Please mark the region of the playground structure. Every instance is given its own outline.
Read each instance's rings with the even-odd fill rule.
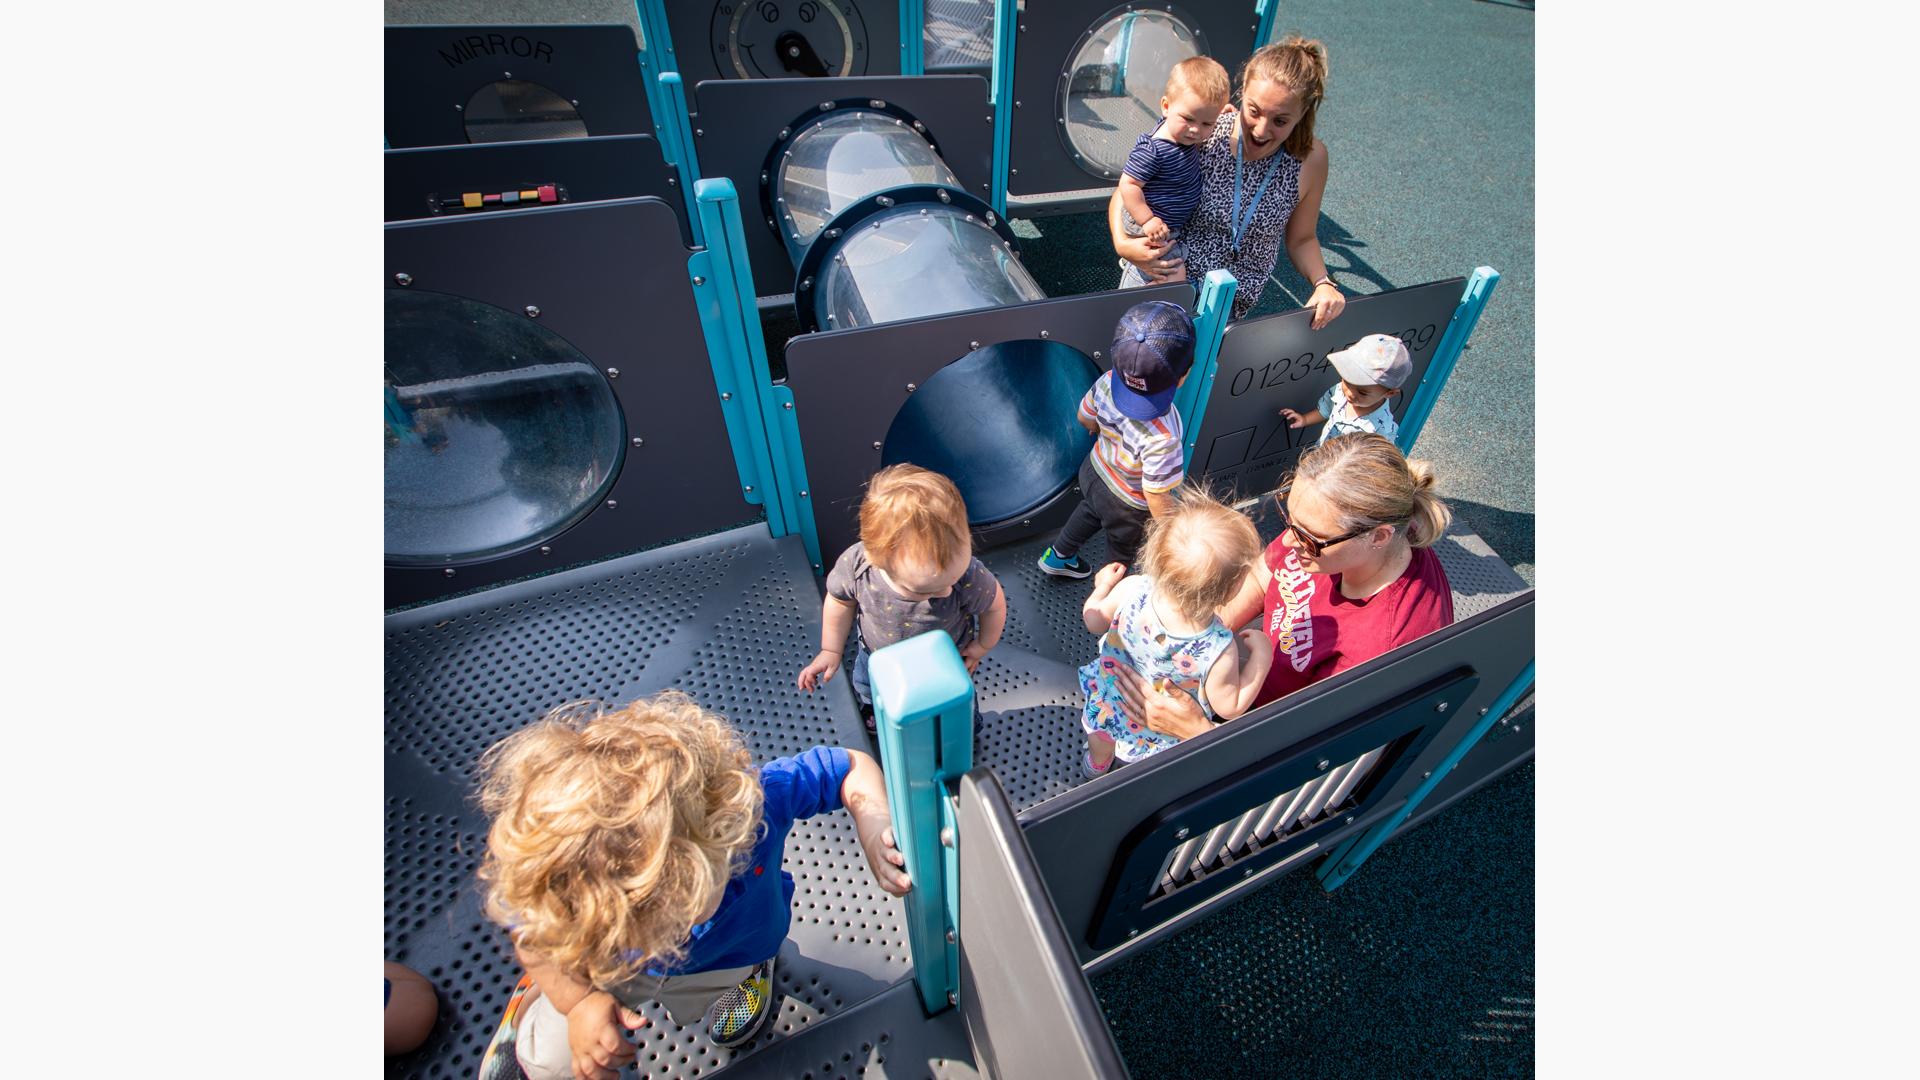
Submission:
[[[1181,395],[1190,475],[1245,498],[1269,491],[1305,447],[1277,409],[1308,409],[1334,378],[1325,356],[1367,330],[1391,327],[1409,343],[1416,375],[1395,411],[1411,448],[1498,277],[1490,271],[1353,300],[1337,326],[1313,332],[1303,311],[1227,323],[1235,282],[1226,274],[1134,292],[1045,298],[1023,269],[1007,215],[1086,204],[1102,163],[1092,124],[1068,122],[1159,87],[1182,39],[1222,54],[1264,39],[1267,22],[1231,3],[1170,8],[1072,4],[997,22],[990,74],[929,75],[912,3],[898,7],[899,64],[883,64],[879,19],[866,19],[867,73],[838,74],[847,57],[809,44],[824,72],[793,79],[696,79],[683,8],[641,4],[642,62],[626,27],[396,28],[390,31],[387,271],[388,603],[388,955],[431,973],[453,1005],[427,1048],[390,1066],[394,1075],[470,1075],[516,972],[502,934],[480,917],[471,882],[485,826],[464,800],[471,764],[487,744],[567,699],[624,700],[675,685],[736,722],[759,761],[822,744],[864,745],[845,679],[810,697],[791,684],[819,637],[818,575],[853,538],[859,486],[880,465],[909,460],[952,475],[973,512],[977,549],[1009,593],[1007,636],[971,681],[945,638],[921,638],[875,653],[873,675],[895,825],[917,889],[902,902],[872,887],[842,815],[800,823],[788,845],[796,919],[779,967],[780,1014],[748,1048],[720,1053],[653,1012],[638,1065],[643,1074],[841,1075],[893,1060],[939,1075],[1118,1075],[1124,1070],[1083,975],[1316,857],[1321,882],[1334,889],[1386,838],[1531,756],[1533,724],[1507,735],[1532,679],[1532,592],[1462,524],[1437,547],[1456,590],[1457,624],[1090,786],[1079,781],[1076,667],[1087,650],[1078,588],[1040,576],[1033,556],[1073,505],[1073,475],[1088,441],[1070,416],[1127,305],[1161,297],[1194,311],[1201,347]],[[784,380],[771,379],[759,312],[791,302],[809,332],[786,345]],[[1017,111],[1023,89],[1051,86],[1062,109],[1056,133],[1014,139],[1043,110]],[[459,130],[394,119],[422,101],[466,118]]]

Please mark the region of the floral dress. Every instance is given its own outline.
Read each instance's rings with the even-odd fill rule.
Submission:
[[[1118,604],[1111,628],[1101,637],[1100,654],[1078,671],[1086,700],[1082,727],[1090,734],[1098,730],[1114,737],[1117,757],[1129,763],[1176,744],[1180,740],[1151,731],[1141,719],[1127,717],[1114,673],[1120,665],[1127,665],[1161,689],[1177,688],[1193,696],[1210,720],[1214,714],[1203,691],[1204,680],[1215,661],[1234,643],[1233,633],[1216,617],[1199,635],[1177,635],[1162,624],[1150,601],[1152,577],[1136,576],[1123,579],[1113,590]]]

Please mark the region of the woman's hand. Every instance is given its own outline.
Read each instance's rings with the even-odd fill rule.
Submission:
[[[1128,715],[1143,719],[1151,730],[1183,741],[1212,729],[1212,725],[1196,701],[1186,694],[1168,694],[1152,690],[1144,679],[1128,665],[1116,665],[1114,676]]]
[[[1186,280],[1185,259],[1162,259],[1160,253],[1165,250],[1165,245],[1155,245],[1147,237],[1126,237],[1116,241],[1114,246],[1117,254],[1137,267],[1151,284]]]
[[[1337,286],[1330,282],[1322,282],[1315,289],[1303,306],[1315,310],[1311,328],[1315,330],[1321,329],[1340,315],[1345,308],[1345,298]]]

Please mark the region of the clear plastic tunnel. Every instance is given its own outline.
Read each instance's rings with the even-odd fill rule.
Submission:
[[[904,205],[863,222],[842,240],[832,258],[821,263],[815,302],[821,329],[843,329],[890,321],[1046,299],[1046,295],[996,231],[975,214],[952,205]]]
[[[930,143],[908,123],[887,113],[855,109],[829,113],[796,134],[783,153],[772,188],[775,206],[795,260],[839,212],[871,194],[904,185],[937,184],[959,189],[960,183]]]

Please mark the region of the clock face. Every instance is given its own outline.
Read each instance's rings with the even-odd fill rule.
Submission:
[[[723,0],[715,6],[710,32],[711,48],[718,71],[726,78],[779,78],[863,75],[867,72],[868,43],[865,25],[852,0]]]

